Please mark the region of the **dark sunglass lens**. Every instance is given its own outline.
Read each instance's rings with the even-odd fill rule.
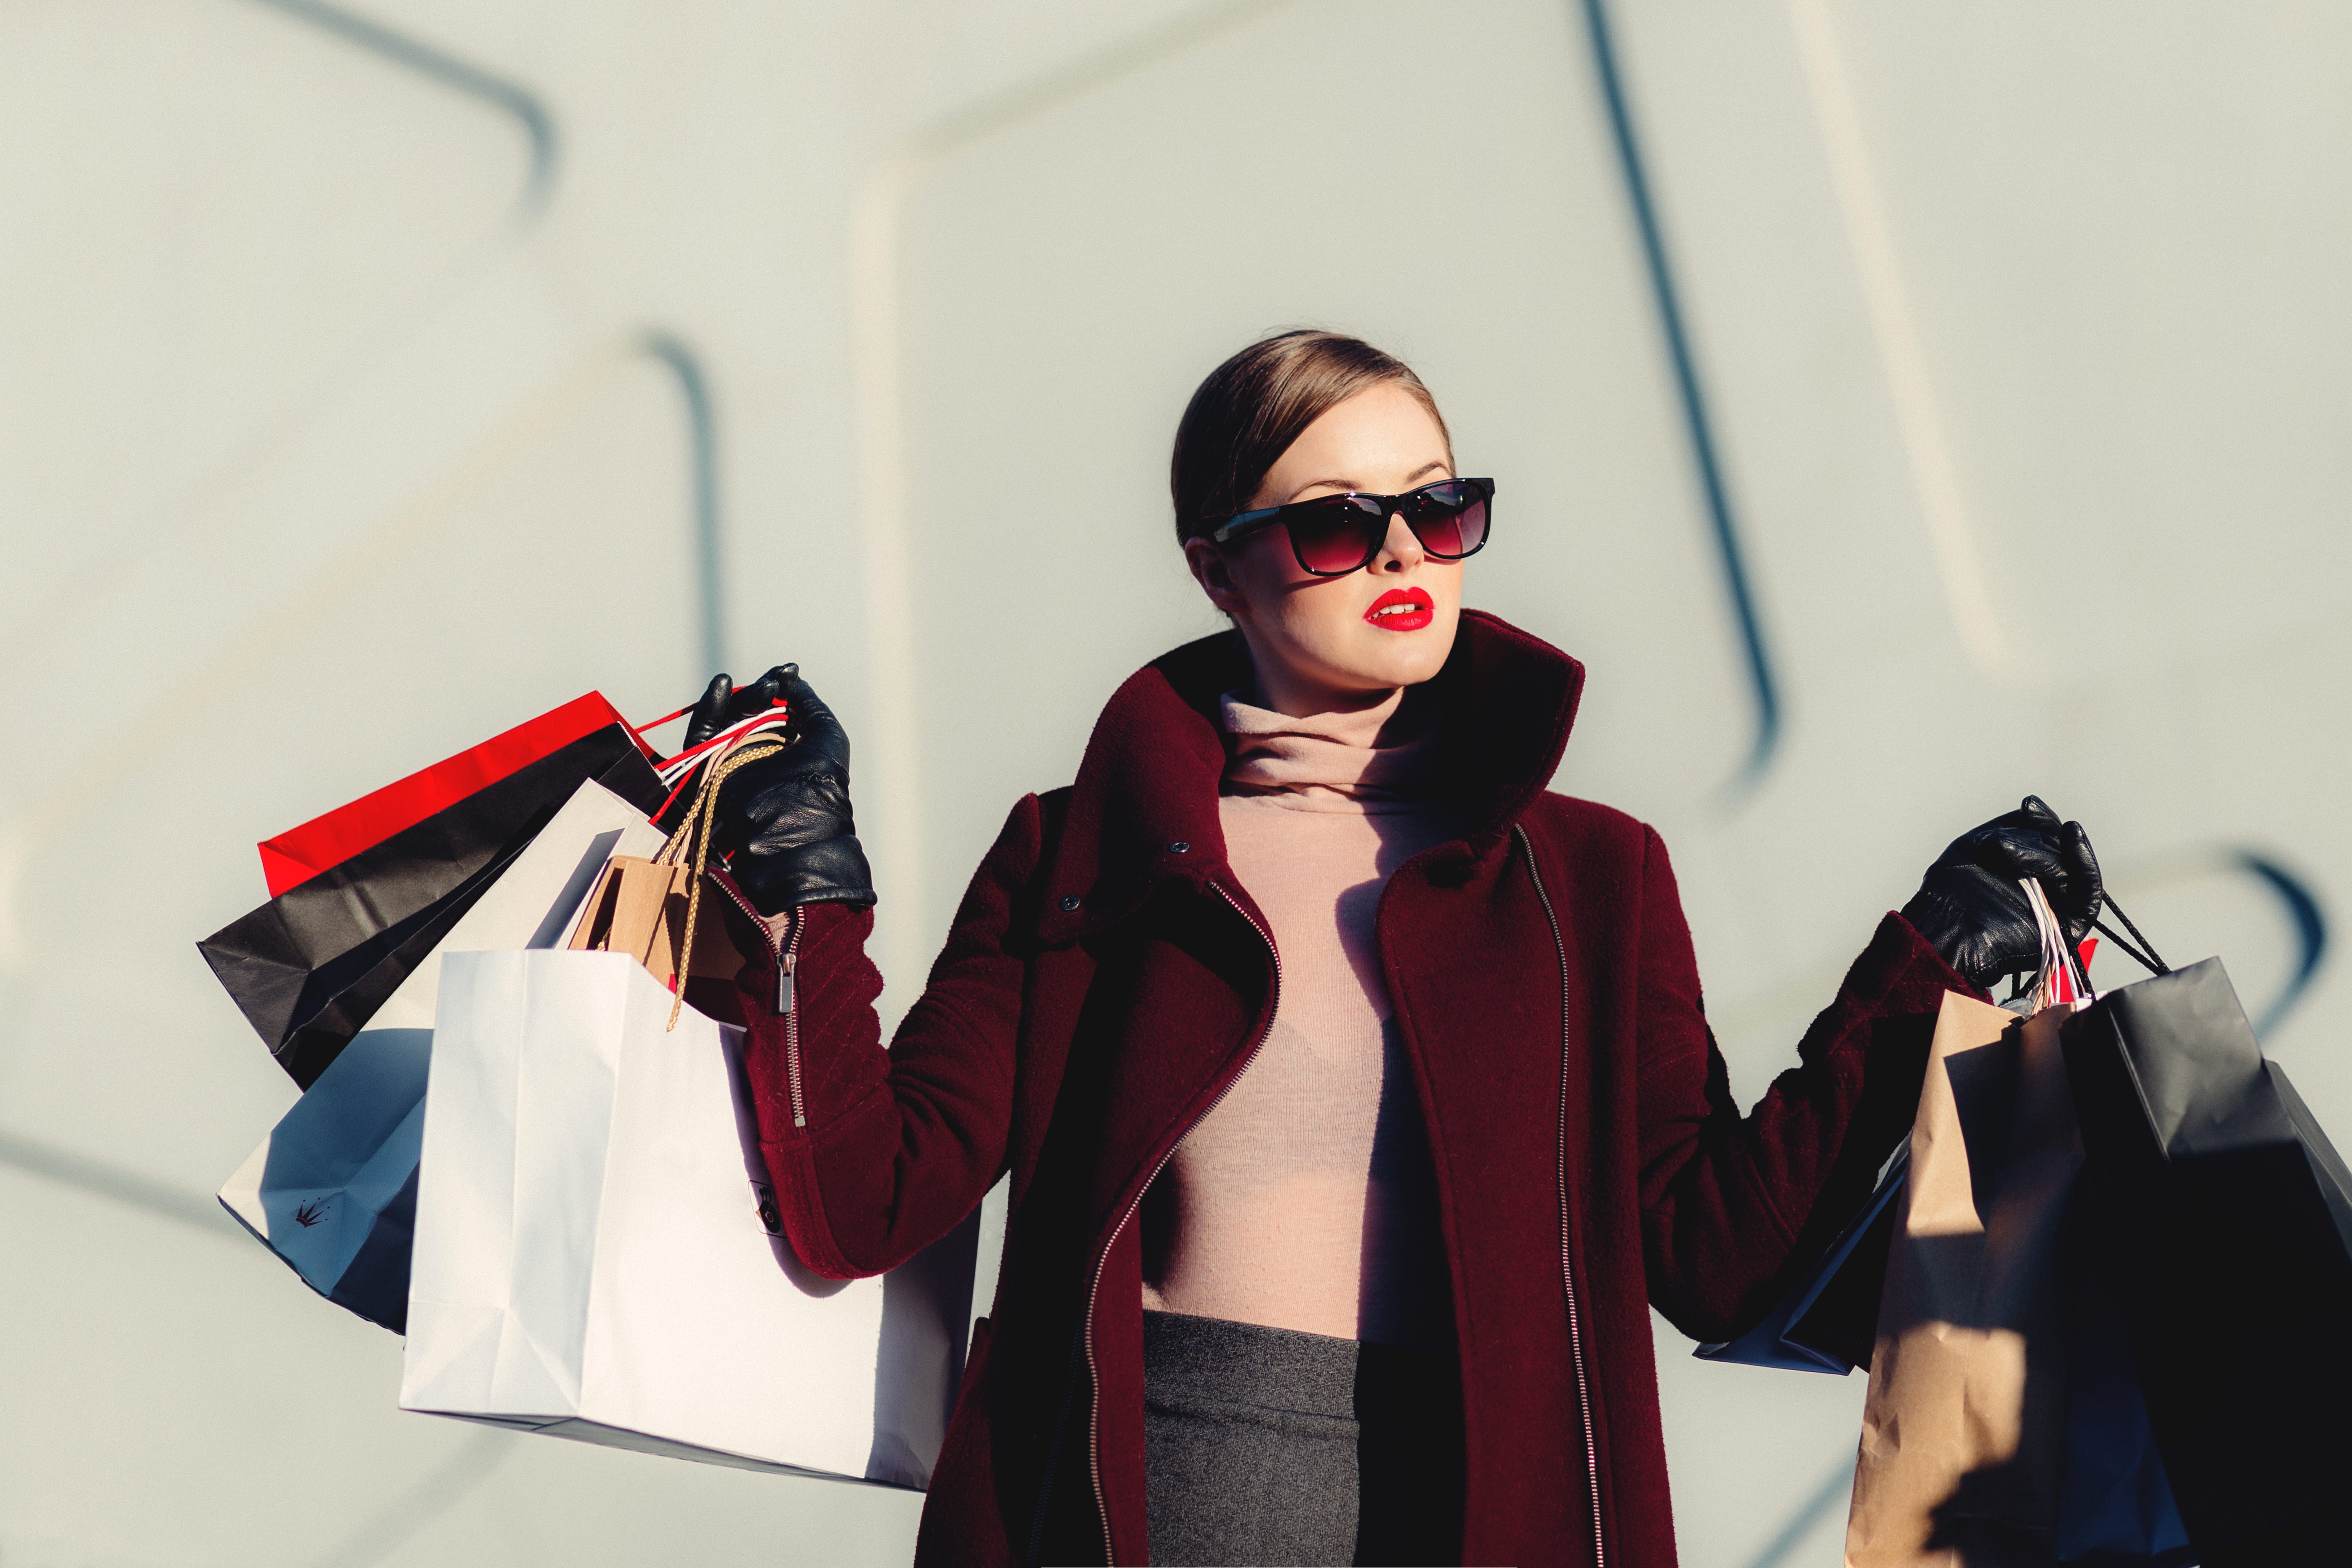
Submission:
[[[1443,559],[1458,559],[1472,553],[1483,544],[1486,531],[1487,501],[1473,486],[1460,480],[1433,485],[1415,493],[1407,518],[1423,549]]]
[[[1488,527],[1490,502],[1487,498],[1474,496],[1454,519],[1454,527],[1459,542],[1458,549],[1449,552],[1458,556],[1466,556],[1476,552],[1486,542]]]
[[[1371,530],[1383,521],[1348,497],[1336,497],[1302,508],[1286,521],[1298,558],[1309,572],[1328,574],[1346,574],[1364,564]]]

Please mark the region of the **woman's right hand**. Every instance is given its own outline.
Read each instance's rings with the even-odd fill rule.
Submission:
[[[697,744],[730,723],[771,708],[780,697],[789,707],[786,749],[738,768],[720,785],[713,848],[729,856],[728,871],[762,915],[776,915],[795,905],[829,901],[870,906],[876,901],[870,869],[856,835],[848,789],[850,742],[840,722],[791,663],[776,667],[739,692],[726,674],[715,676],[688,722],[687,744]]]

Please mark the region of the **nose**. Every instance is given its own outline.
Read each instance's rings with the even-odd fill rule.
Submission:
[[[1387,531],[1381,552],[1372,563],[1375,572],[1394,573],[1409,572],[1426,557],[1423,546],[1400,512],[1391,512],[1388,519]]]

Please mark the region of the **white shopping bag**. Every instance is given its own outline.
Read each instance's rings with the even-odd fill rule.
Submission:
[[[443,964],[425,1130],[401,1407],[723,1464],[922,1488],[936,1459],[961,1367],[974,1266],[973,1221],[887,1277],[842,1283],[810,1275],[777,1236],[740,1056],[741,1033],[686,1007],[669,1029],[674,997],[627,953],[538,951],[452,954]]]
[[[553,946],[562,940],[604,865],[614,854],[650,855],[664,840],[642,812],[592,779],[586,780],[327,1068],[216,1194],[226,1209],[318,1291],[365,1318],[400,1332],[405,1310],[411,1229],[431,1034],[443,955],[470,949]]]

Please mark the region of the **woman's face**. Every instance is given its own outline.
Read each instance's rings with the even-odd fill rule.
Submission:
[[[1213,603],[1233,616],[1251,649],[1264,700],[1276,710],[1297,716],[1368,707],[1386,699],[1397,688],[1431,679],[1444,664],[1456,633],[1464,563],[1430,558],[1401,518],[1391,514],[1382,549],[1368,567],[1343,577],[1317,577],[1300,567],[1283,527],[1266,527],[1223,548],[1200,538],[1186,542],[1188,564]],[[1338,403],[1311,424],[1281,456],[1247,505],[1252,510],[1351,491],[1394,496],[1454,475],[1450,454],[1437,423],[1409,390],[1390,382]]]

